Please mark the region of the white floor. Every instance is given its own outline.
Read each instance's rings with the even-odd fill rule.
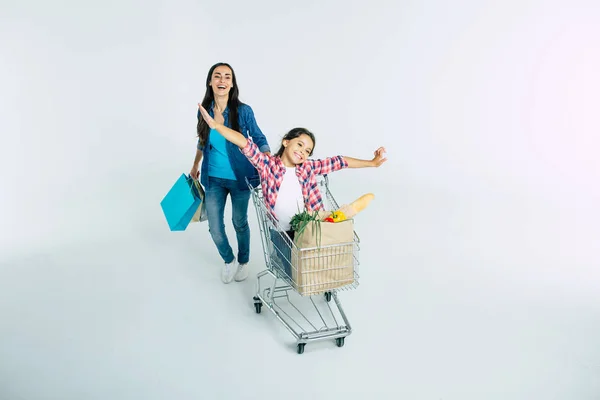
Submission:
[[[115,230],[115,239],[89,241],[83,238],[46,250],[4,259],[0,271],[0,398],[9,400],[78,399],[270,399],[338,398],[473,399],[600,399],[600,303],[598,266],[580,250],[591,249],[574,230],[567,234],[551,230],[552,209],[528,208],[526,200],[521,205],[474,198],[452,198],[452,193],[420,187],[389,188],[376,184],[377,200],[356,219],[361,240],[361,285],[354,291],[339,295],[354,330],[340,349],[331,341],[307,345],[304,354],[298,356],[293,338],[267,309],[256,315],[252,302],[256,273],[263,269],[262,250],[257,233],[254,207],[249,207],[253,231],[252,277],[243,283],[222,284],[219,279],[220,262],[204,225],[195,224],[183,233],[169,232],[156,204],[147,204],[144,220],[132,216],[130,229]]]
[[[0,15],[0,133],[0,400],[394,399],[411,400],[600,400],[600,187],[599,138],[600,2],[591,0],[379,1],[159,1],[69,2],[23,0],[3,3]],[[219,277],[221,261],[204,224],[194,224],[185,232],[169,232],[158,204],[179,174],[189,172],[195,151],[196,102],[201,101],[207,69],[218,61],[230,62],[236,71],[242,101],[250,104],[274,151],[288,128],[307,125],[317,135],[316,158],[338,153],[366,159],[377,146],[386,145],[390,161],[383,169],[340,172],[331,181],[338,201],[350,201],[368,191],[377,199],[355,221],[361,244],[360,287],[339,296],[354,330],[341,349],[331,341],[307,345],[303,355],[297,354],[293,337],[266,309],[258,316],[253,305],[255,277],[264,267],[254,208],[250,207],[252,238],[251,278],[242,283],[222,284]]]

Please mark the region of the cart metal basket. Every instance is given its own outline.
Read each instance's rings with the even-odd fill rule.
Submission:
[[[295,243],[281,227],[264,202],[261,186],[254,188],[249,184],[259,223],[260,233],[267,269],[257,274],[256,293],[253,299],[256,313],[260,313],[264,304],[297,340],[297,353],[302,354],[306,343],[319,340],[334,339],[338,347],[343,347],[345,338],[353,331],[338,298],[338,292],[357,288],[359,279],[358,270],[359,236],[352,230],[352,237],[344,242],[308,248],[298,248]],[[324,175],[318,182],[326,210],[335,210],[340,208],[329,189],[328,175]],[[335,307],[330,306],[333,297]],[[263,280],[270,281],[263,285]]]

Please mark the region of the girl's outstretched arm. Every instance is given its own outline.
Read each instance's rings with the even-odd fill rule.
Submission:
[[[224,138],[240,148],[240,150],[257,170],[258,170],[261,175],[267,167],[268,169],[269,158],[268,154],[260,152],[259,148],[251,139],[249,140],[240,133],[227,127],[222,124],[216,122],[202,106],[201,104],[198,104],[201,115],[211,129],[217,130]]]
[[[222,124],[216,122],[210,115],[202,106],[200,103],[197,103],[203,118],[211,129],[214,129],[218,132],[227,140],[234,144],[240,148],[246,147],[247,143],[247,138],[240,133],[227,127]]]
[[[380,146],[374,153],[374,158],[371,160],[365,160],[359,159],[343,156],[344,160],[348,163],[348,168],[360,168],[373,167],[377,168],[387,160],[384,156],[385,152],[385,148]]]

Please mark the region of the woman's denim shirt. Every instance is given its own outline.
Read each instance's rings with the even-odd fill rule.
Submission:
[[[246,178],[255,188],[260,182],[260,178],[256,169],[241,152],[239,148],[231,142],[227,141],[226,146],[231,166],[237,179],[238,185],[241,190],[248,189]],[[253,141],[259,148],[261,152],[271,152],[266,138],[258,126],[256,122],[252,108],[248,105],[243,103],[238,106],[238,119],[241,133],[246,137],[251,136]],[[197,148],[203,152],[203,156],[200,173],[200,182],[206,190],[208,187],[208,163],[210,155],[210,145],[206,148],[198,142]],[[223,111],[224,125],[231,128],[229,117],[229,106]],[[214,101],[207,112],[214,118]],[[202,118],[199,110],[196,118]]]

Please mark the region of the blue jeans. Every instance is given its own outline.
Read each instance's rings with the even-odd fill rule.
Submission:
[[[240,190],[237,181],[212,177],[208,177],[209,183],[205,195],[205,202],[210,234],[217,248],[220,255],[226,264],[234,260],[234,255],[225,231],[224,218],[224,213],[225,205],[228,194],[231,195],[232,213],[232,221],[236,234],[238,246],[238,254],[237,258],[239,263],[246,263],[249,261],[250,245],[250,230],[248,222],[248,207],[250,195],[250,190]]]

